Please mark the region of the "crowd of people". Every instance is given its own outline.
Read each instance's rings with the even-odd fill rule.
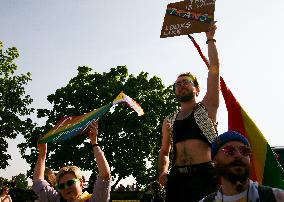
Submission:
[[[268,201],[275,202],[284,202],[284,191],[276,188],[266,187],[250,179],[250,168],[251,148],[248,139],[237,131],[229,131],[218,135],[216,119],[219,102],[219,78],[219,61],[215,37],[216,26],[212,24],[206,34],[208,47],[209,69],[207,79],[207,92],[200,102],[196,101],[200,91],[198,80],[192,73],[183,73],[178,76],[172,87],[177,100],[180,104],[180,109],[164,119],[162,129],[162,142],[159,154],[159,176],[158,181],[151,183],[148,189],[140,200],[144,202],[237,202],[245,201],[256,202]],[[40,201],[48,201],[55,202],[66,201],[70,202],[81,201],[108,202],[110,198],[111,184],[111,172],[110,167],[97,141],[98,131],[98,122],[96,121],[89,126],[87,131],[92,147],[92,151],[99,171],[97,179],[92,181],[94,186],[92,190],[84,191],[83,186],[85,181],[80,169],[76,166],[66,166],[62,168],[55,174],[45,167],[47,144],[38,144],[38,157],[33,176],[33,190],[37,195]],[[0,202],[12,201],[10,196],[8,187],[2,187]]]

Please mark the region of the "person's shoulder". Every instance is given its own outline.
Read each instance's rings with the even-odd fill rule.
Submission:
[[[38,180],[34,180],[32,186],[32,187],[39,186],[50,186],[51,188],[51,186],[46,180],[36,179]]]
[[[166,124],[174,125],[173,124],[179,112],[179,110],[177,110],[175,111],[170,114],[165,118],[163,123]]]
[[[167,116],[166,116],[165,120],[167,120],[175,118],[179,112],[179,110],[176,110],[174,111]]]
[[[272,187],[258,184],[257,182],[252,182],[251,185],[253,187],[257,187],[260,199],[262,198],[262,201],[268,201],[266,200],[280,202],[284,201],[284,190],[277,188]],[[274,200],[273,198],[274,195]]]
[[[279,202],[284,201],[284,190],[277,188],[273,188],[272,187],[273,193],[277,202]]]
[[[214,192],[206,196],[202,199],[198,202],[214,202],[215,200],[215,198],[217,194],[218,193]]]

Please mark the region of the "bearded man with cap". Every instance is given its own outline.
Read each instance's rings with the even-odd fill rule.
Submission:
[[[217,175],[219,178],[221,186],[218,191],[209,195],[199,202],[263,202],[284,202],[284,191],[279,189],[263,186],[249,179],[250,169],[250,164],[251,148],[248,139],[241,134],[237,132],[233,131],[228,131],[218,136],[212,144],[212,148],[211,152],[213,161]]]

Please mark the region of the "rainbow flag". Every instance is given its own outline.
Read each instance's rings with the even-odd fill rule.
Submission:
[[[252,148],[252,155],[251,162],[252,166],[251,171],[251,179],[257,181],[261,184],[268,186],[284,189],[283,169],[277,160],[270,146],[261,132],[252,120],[248,115],[243,109],[232,93],[226,85],[222,77],[220,77],[220,83],[221,89],[225,102],[228,113],[228,130],[233,130],[239,132],[248,138],[249,141]],[[209,69],[209,63],[207,59],[201,51],[200,47],[192,36],[188,35],[198,52],[201,58],[204,62]]]
[[[45,136],[40,139],[39,143],[60,142],[68,139],[83,133],[86,128],[94,121],[99,119],[100,118],[114,105],[121,103],[125,103],[129,106],[135,111],[137,112],[138,116],[140,116],[144,114],[144,112],[140,105],[135,101],[131,98],[122,92],[114,99],[114,101],[110,103],[92,111],[83,115],[77,116],[67,116],[62,118]]]
[[[227,87],[222,77],[220,78],[221,89],[225,102],[228,113],[228,130],[233,130],[239,132],[248,138],[251,145],[252,151],[252,155],[251,162],[252,166],[251,179],[257,181],[261,184],[268,186],[284,189],[284,180],[281,174],[282,173],[282,169],[273,152],[270,146],[261,132],[252,120],[244,110],[239,103],[235,98],[232,93]]]

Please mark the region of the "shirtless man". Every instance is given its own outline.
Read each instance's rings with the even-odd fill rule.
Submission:
[[[215,34],[216,26],[212,25],[206,33],[208,48],[208,55],[210,64],[207,81],[207,93],[199,104],[196,100],[200,90],[198,82],[196,78],[193,74],[189,73],[180,74],[174,84],[173,89],[177,99],[180,103],[180,110],[170,115],[164,120],[162,130],[162,144],[159,155],[159,183],[166,188],[166,202],[196,202],[213,191],[217,191],[217,182],[211,162],[211,144],[217,135],[216,124],[216,116],[219,105],[219,63],[217,50],[215,44],[216,40],[213,38]],[[168,174],[170,161],[169,156],[173,150],[172,166]]]

